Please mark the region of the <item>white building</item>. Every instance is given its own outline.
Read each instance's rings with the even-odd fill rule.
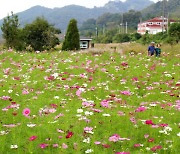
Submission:
[[[155,18],[142,22],[138,24],[138,28],[137,33],[143,34],[142,35],[146,33],[146,31],[150,34],[156,34],[163,31],[166,31],[168,27],[168,21],[170,24],[175,22],[175,20],[169,20],[169,22],[167,18],[164,18],[164,21],[163,18],[164,17],[155,17]]]
[[[92,40],[93,39],[81,38],[80,41],[80,49],[88,49],[90,47],[90,43]]]

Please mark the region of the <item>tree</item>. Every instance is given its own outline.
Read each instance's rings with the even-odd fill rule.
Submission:
[[[40,51],[44,50],[48,50],[52,48],[59,43],[59,41],[56,35],[57,33],[58,35],[61,31],[60,30],[55,28],[51,25],[48,22],[48,21],[43,18],[38,17],[37,19],[30,24],[28,24],[25,26],[23,31],[24,31],[26,37],[25,41],[28,47],[30,45],[34,50],[38,50]]]
[[[169,37],[173,39],[171,40],[175,40],[177,44],[180,40],[180,23],[174,23],[170,25],[169,32]]]
[[[1,28],[1,29],[3,33],[3,37],[6,41],[6,45],[9,49],[9,47],[14,48],[15,48],[17,43],[18,43],[19,39],[19,25],[18,16],[13,14],[13,12],[11,12],[11,16],[8,15],[7,18],[4,19],[3,24]]]
[[[117,43],[128,42],[131,40],[128,34],[118,34],[113,37],[113,41]]]
[[[79,32],[77,26],[77,21],[75,19],[71,19],[69,23],[65,37],[65,39],[62,46],[62,50],[76,50],[80,49],[80,41]]]

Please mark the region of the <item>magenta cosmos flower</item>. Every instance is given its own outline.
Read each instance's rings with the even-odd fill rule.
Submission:
[[[48,146],[50,145],[43,143],[38,146],[42,149],[44,149]]]
[[[29,108],[25,108],[23,111],[23,115],[26,117],[28,117],[30,113],[30,109]]]
[[[29,141],[33,141],[36,140],[37,136],[31,136],[29,139]]]

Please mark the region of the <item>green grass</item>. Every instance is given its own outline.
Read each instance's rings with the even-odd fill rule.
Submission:
[[[37,153],[78,154],[85,153],[88,149],[92,149],[94,154],[109,154],[119,152],[129,152],[133,154],[147,153],[151,154],[154,146],[160,145],[162,148],[156,150],[154,153],[169,154],[176,154],[180,153],[179,130],[180,125],[179,116],[180,106],[178,102],[179,98],[179,84],[180,80],[179,57],[179,52],[178,45],[171,48],[168,45],[163,47],[163,53],[160,58],[150,57],[146,57],[145,46],[142,53],[128,54],[131,49],[126,48],[133,48],[137,51],[136,45],[129,46],[125,45],[122,52],[128,51],[123,56],[120,52],[108,51],[77,52],[79,53],[71,52],[31,53],[22,53],[3,51],[0,52],[0,110],[0,144],[0,153],[6,154],[11,153]],[[122,138],[126,140],[114,142],[108,140],[114,134],[118,134]],[[31,111],[29,117],[23,116],[23,110],[28,107]],[[83,132],[85,127],[93,127],[92,134]],[[134,111],[141,106],[145,106],[146,110],[141,112]],[[158,132],[170,127],[173,131],[167,131],[168,134]],[[101,102],[105,99],[108,103],[108,108],[103,107]],[[8,108],[14,102],[20,105],[16,108]],[[43,143],[49,144],[46,148],[42,149],[38,146]],[[73,132],[72,137],[66,139],[67,132]],[[81,103],[87,102],[92,105],[86,108]],[[144,124],[146,120],[152,120],[153,125]],[[28,139],[32,136],[38,136],[33,142]],[[132,95],[122,95],[123,91],[130,92]],[[17,145],[18,149],[11,149],[11,145]],[[47,80],[48,77],[52,78],[53,73],[56,77],[52,80]],[[77,113],[77,109],[83,109],[83,113]],[[15,124],[16,127],[9,128],[9,124]],[[32,128],[27,126],[27,124],[36,124]],[[168,127],[161,127],[160,124],[168,124]],[[89,143],[82,142],[88,138],[90,139]],[[63,143],[67,145],[67,150],[62,147]],[[3,100],[4,96],[9,96],[8,100]],[[56,119],[54,118],[61,113],[63,115]],[[100,112],[94,112],[94,108],[102,111]],[[62,130],[65,133],[58,133],[58,129]],[[53,144],[58,144],[58,147],[54,149]],[[28,94],[23,94],[24,90],[28,91]],[[77,94],[78,90],[82,93],[78,96]],[[135,144],[140,144],[140,147],[135,147]],[[58,106],[53,108],[52,104]],[[148,138],[143,137],[148,134]],[[94,144],[99,141],[99,145]],[[117,114],[121,111],[122,115]],[[135,122],[130,121],[134,118]],[[43,108],[44,112],[40,114]],[[150,142],[152,137],[154,141]],[[106,144],[108,148],[103,147]],[[134,81],[135,77],[138,81]],[[1,110],[7,108],[6,111]]]

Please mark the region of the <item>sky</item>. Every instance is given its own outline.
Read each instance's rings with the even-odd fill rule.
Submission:
[[[74,4],[83,6],[87,7],[92,8],[95,6],[102,6],[111,0],[0,0],[0,19],[1,19],[11,13],[12,10],[15,13],[17,13],[25,10],[28,9],[33,6],[38,5],[44,6],[50,8],[58,7],[62,7],[68,5]],[[151,0],[155,2],[159,0]],[[122,0],[120,1],[124,1],[126,0]]]

